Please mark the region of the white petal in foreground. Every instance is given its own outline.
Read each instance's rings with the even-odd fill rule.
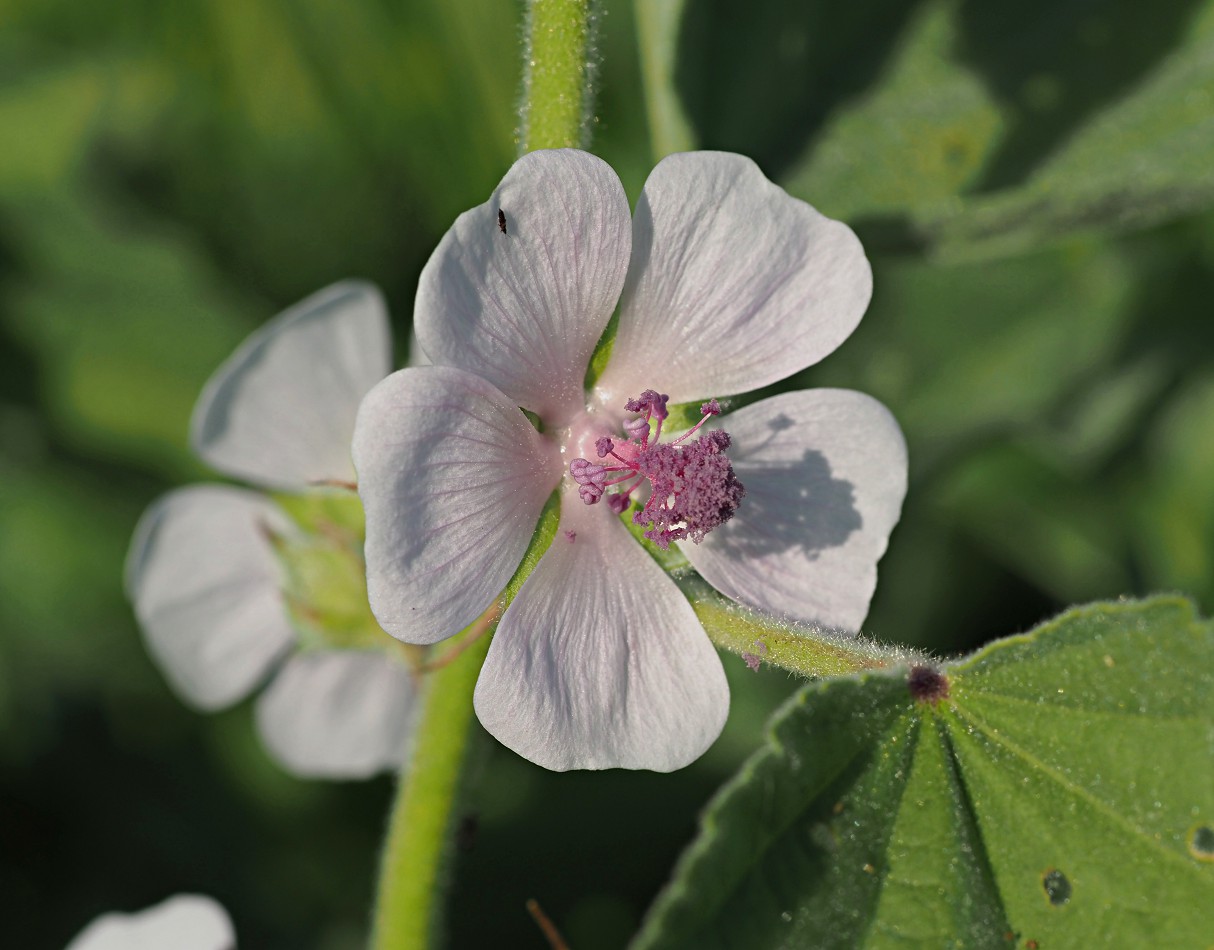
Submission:
[[[289,659],[257,701],[256,716],[259,731],[271,753],[289,771],[304,778],[359,779],[399,766],[405,756],[414,697],[413,683],[405,664],[380,651],[323,650],[296,655]]]
[[[177,895],[151,908],[132,914],[110,913],[96,919],[68,945],[67,950],[235,950],[236,942],[234,928],[226,911],[213,899],[199,895]]]
[[[907,447],[896,421],[883,405],[867,395],[847,390],[820,389],[780,394],[721,418],[720,424],[734,439],[728,454],[747,493],[733,519],[709,535],[702,544],[680,544],[681,549],[705,579],[727,596],[767,611],[855,632],[863,622],[876,584],[876,564],[886,549],[889,534],[898,519],[907,484]]]
[[[568,149],[532,152],[515,162],[488,202],[461,215],[442,240],[421,275],[415,310],[416,329],[423,349],[436,364],[458,366],[488,379],[516,403],[558,426],[583,406],[583,379],[588,361],[618,300],[629,262],[631,230],[628,202],[619,179],[607,164],[589,153]]]
[[[696,760],[720,734],[728,712],[729,694],[720,659],[684,597],[666,574],[645,553],[605,505],[588,508],[570,491],[563,497],[561,529],[500,623],[476,687],[474,705],[483,726],[510,749],[544,767],[558,771],[617,767],[671,771]]]
[[[635,213],[632,256],[612,358],[599,383],[604,400],[612,405],[647,388],[656,388],[680,402],[744,392],[773,383],[822,359],[847,338],[861,319],[871,296],[871,270],[858,240],[848,226],[827,218],[769,181],[749,158],[728,153],[698,152],[672,155],[657,165],[646,183]]]
[[[317,293],[272,320],[242,344],[208,381],[196,406],[191,423],[191,440],[195,451],[218,471],[270,488],[293,490],[323,479],[352,479],[349,447],[357,408],[363,395],[390,372],[392,360],[390,332],[384,301],[373,285],[354,281],[339,283]]]
[[[126,584],[148,647],[172,686],[188,703],[205,710],[219,709],[246,696],[295,639],[281,591],[281,571],[264,533],[265,526],[282,533],[291,530],[286,518],[267,498],[255,492],[222,486],[192,486],[174,491],[154,503],[140,519],[126,562]]]
[[[561,477],[556,447],[542,439],[520,410],[491,384],[469,373],[445,366],[400,370],[370,391],[359,412],[353,445],[360,494],[365,508],[368,593],[372,610],[384,630],[407,643],[430,644],[457,633],[493,603],[517,567],[531,539],[542,506]]]

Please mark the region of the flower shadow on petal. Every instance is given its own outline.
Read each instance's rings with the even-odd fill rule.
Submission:
[[[758,557],[781,553],[798,547],[810,559],[816,558],[821,551],[842,546],[851,535],[863,527],[863,519],[856,505],[855,487],[851,482],[833,477],[829,462],[821,452],[807,449],[799,460],[786,463],[768,463],[751,468],[739,463],[735,468],[746,489],[735,527],[727,524],[718,532],[717,545],[732,558]],[[774,434],[795,424],[786,415],[779,415],[769,423]]]

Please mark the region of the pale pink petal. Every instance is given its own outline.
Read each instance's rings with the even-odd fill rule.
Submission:
[[[611,406],[650,387],[669,394],[676,403],[748,391],[775,382],[816,362],[834,350],[857,326],[871,295],[871,270],[857,238],[846,225],[829,219],[767,180],[752,160],[729,153],[699,152],[668,156],[652,171],[638,203],[634,220],[632,260],[622,300],[619,326],[610,361],[598,384],[600,400]]]
[[[442,240],[421,274],[415,310],[416,331],[426,354],[435,364],[462,367],[492,382],[515,403],[539,414],[547,423],[559,425],[584,406],[583,383],[587,362],[615,307],[627,270],[631,240],[628,202],[619,179],[607,164],[589,153],[568,149],[533,152],[517,160],[487,202],[461,215]]]
[[[258,728],[270,752],[289,771],[304,778],[361,779],[399,766],[405,755],[416,691],[405,663],[382,651],[319,650],[296,655],[289,659],[257,701],[256,714]]]
[[[586,508],[573,492],[564,493],[560,531],[500,623],[475,689],[475,708],[484,728],[515,752],[553,771],[620,767],[672,771],[699,757],[721,732],[728,711],[729,694],[720,659],[684,597],[673,582],[642,549],[604,504]]]
[[[236,939],[232,922],[225,910],[214,899],[205,896],[184,894],[175,896],[146,910],[130,914],[108,913],[94,920],[68,945],[67,950],[236,950]]]
[[[281,591],[281,571],[264,532],[267,527],[284,534],[292,529],[280,510],[257,492],[222,486],[191,486],[171,492],[154,503],[139,521],[126,562],[126,586],[150,652],[180,697],[200,709],[213,710],[229,705],[249,693],[295,639]]]
[[[725,595],[766,611],[854,632],[863,623],[876,582],[876,564],[886,549],[888,536],[897,521],[907,485],[907,447],[896,421],[882,404],[860,392],[820,389],[779,394],[721,418],[718,423],[734,440],[728,453],[747,492],[734,518],[708,536],[701,545],[682,543],[681,549],[704,578]]]
[[[370,391],[359,411],[353,445],[359,488],[367,516],[366,557],[370,604],[383,629],[407,643],[432,643],[458,632],[493,603],[517,567],[531,539],[542,506],[561,477],[557,447],[540,436],[521,411],[491,384],[472,374],[448,366],[399,370]]]
[[[197,453],[217,470],[265,487],[291,490],[325,479],[351,480],[350,442],[357,408],[363,395],[392,369],[391,335],[383,299],[373,285],[349,280],[324,289],[273,319],[243,343],[208,381],[195,408],[191,425],[191,441]]]

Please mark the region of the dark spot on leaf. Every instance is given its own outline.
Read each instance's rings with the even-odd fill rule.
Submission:
[[[1194,827],[1189,833],[1188,848],[1192,856],[1198,860],[1205,861],[1214,861],[1214,829],[1207,825]]]
[[[497,219],[499,228],[502,234],[507,234],[507,220],[504,211],[499,208]]]
[[[1063,906],[1071,899],[1072,887],[1066,876],[1060,871],[1056,869],[1050,869],[1043,876],[1042,881],[1044,890],[1048,900],[1054,906]]]
[[[907,678],[907,686],[912,698],[918,702],[927,702],[935,704],[949,696],[949,680],[943,673],[934,667],[925,665],[917,665],[910,668]]]
[[[1039,950],[1040,945],[1038,941],[1034,939],[1028,939],[1025,944],[1025,950]]]

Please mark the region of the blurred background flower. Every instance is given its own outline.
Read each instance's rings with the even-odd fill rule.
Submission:
[[[241,700],[271,679],[254,708],[258,732],[274,759],[300,777],[354,779],[397,768],[404,759],[416,690],[411,668],[414,657],[385,635],[369,612],[363,554],[364,518],[354,491],[350,447],[356,414],[363,395],[391,370],[391,338],[383,300],[372,285],[348,280],[318,292],[276,317],[242,343],[207,382],[191,418],[191,443],[197,454],[221,472],[279,495],[205,483],[176,489],[155,501],[139,520],[126,561],[126,587],[149,650],[180,697],[194,708],[213,712]]]
[[[250,948],[341,948],[361,945],[390,779],[344,785],[298,781],[264,755],[249,702],[205,718],[180,705],[145,652],[121,586],[122,557],[139,514],[168,488],[211,477],[187,445],[189,410],[208,375],[262,320],[331,281],[356,274],[381,285],[404,342],[419,269],[458,213],[484,199],[513,159],[520,9],[497,0],[325,3],[10,0],[0,31],[0,761],[0,879],[14,945],[63,947],[83,922],[114,907],[146,907],[175,889],[216,895]],[[849,342],[786,386],[849,386],[879,397],[897,416],[910,445],[911,491],[884,560],[867,630],[948,653],[1030,625],[1070,601],[1180,587],[1214,610],[1214,216],[1214,2],[990,3],[904,0],[842,5],[823,2],[687,0],[680,4],[609,4],[595,149],[618,170],[633,200],[657,153],[691,145],[745,152],[786,189],[856,228],[874,265],[874,303]],[[481,791],[468,800],[453,902],[451,945],[535,946],[523,900],[536,896],[578,950],[622,946],[693,828],[695,810],[758,740],[763,719],[796,683],[726,656],[733,700],[726,732],[705,758],[675,775],[546,773],[483,740]],[[656,135],[646,133],[642,75],[652,81]]]

